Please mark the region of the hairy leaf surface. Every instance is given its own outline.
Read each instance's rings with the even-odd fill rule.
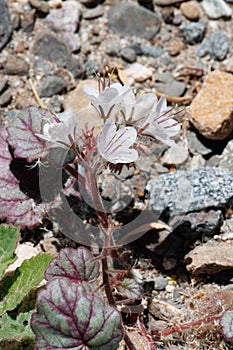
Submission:
[[[0,280],[2,276],[4,271],[9,265],[15,261],[17,257],[14,253],[15,249],[16,249],[17,241],[19,237],[19,232],[17,228],[12,226],[1,225],[0,228]]]
[[[28,260],[25,260],[20,267],[16,270],[14,275],[12,278],[8,277],[6,281],[7,287],[2,289],[7,289],[7,293],[3,299],[0,303],[0,315],[4,314],[7,311],[14,310],[22,301],[26,295],[30,292],[32,288],[36,287],[42,280],[44,276],[44,272],[53,256],[49,254],[40,254]]]
[[[54,118],[52,114],[49,110],[40,108],[36,106],[30,106],[20,111],[17,117],[12,119],[7,128],[9,134],[8,139],[9,144],[14,148],[14,156],[21,158],[25,158],[29,162],[46,155],[45,146],[45,142],[40,139],[35,133],[42,133],[43,125],[50,120]]]
[[[0,129],[0,200],[1,204],[0,209],[0,219],[6,219],[7,223],[11,223],[21,228],[30,227],[30,228],[39,224],[45,214],[46,205],[42,203],[43,204],[36,205],[34,200],[28,197],[20,190],[19,186],[19,182],[16,178],[12,173],[10,169],[10,165],[12,158],[8,147],[7,138],[8,134],[6,129],[2,126]]]
[[[49,282],[46,290],[42,290],[39,295],[37,302],[37,312],[32,315],[31,327],[36,335],[36,350],[66,350],[70,349],[75,350],[116,350],[123,335],[123,330],[121,324],[121,318],[119,312],[113,307],[105,305],[101,298],[95,295],[86,292],[82,285],[71,281],[67,284],[67,279],[58,278]]]
[[[77,249],[70,249],[66,248],[61,250],[58,256],[51,261],[50,265],[45,274],[45,278],[49,281],[54,278],[59,277],[64,277],[68,278],[72,280],[91,282],[95,281],[99,274],[99,270],[100,266],[99,262],[97,261],[92,262],[93,256],[91,252],[87,249],[82,247]]]

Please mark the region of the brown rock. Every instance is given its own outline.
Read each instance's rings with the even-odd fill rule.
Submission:
[[[185,45],[183,41],[179,40],[171,40],[168,50],[170,55],[173,56],[177,56],[185,47]]]
[[[29,64],[23,59],[19,57],[13,55],[9,55],[7,58],[7,61],[4,66],[4,72],[5,74],[14,75],[27,75],[29,70]]]
[[[40,12],[47,14],[49,13],[50,7],[49,9],[49,4],[47,2],[39,0],[29,0],[29,4],[34,8]]]
[[[92,107],[88,99],[83,92],[83,88],[85,84],[93,86],[95,88],[97,88],[97,81],[89,79],[80,82],[76,88],[68,93],[65,97],[64,104],[64,109],[66,110],[70,108],[76,113],[77,119],[78,124],[80,128],[84,128],[87,122],[89,128],[93,127],[98,128],[103,125],[103,120],[96,111],[94,107]]]
[[[188,271],[194,274],[212,274],[217,273],[223,270],[233,269],[233,241],[223,242],[210,241],[203,245],[197,247],[185,256],[186,263],[188,263],[187,268]],[[191,263],[188,262],[191,260]]]
[[[2,107],[6,106],[11,102],[12,98],[12,94],[9,88],[8,90],[7,90],[4,92],[3,93],[0,97],[0,106]]]
[[[215,140],[220,140],[225,138],[233,131],[233,75],[228,73],[215,70],[207,76],[200,91],[194,99],[190,107],[190,119],[193,124],[198,130],[199,132],[207,138]]]
[[[186,18],[190,20],[197,21],[199,18],[199,6],[197,2],[195,1],[189,1],[181,4],[180,9],[182,13]]]

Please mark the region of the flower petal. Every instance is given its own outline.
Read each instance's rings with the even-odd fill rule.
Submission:
[[[127,163],[134,162],[138,157],[138,152],[135,150],[130,148],[136,140],[137,134],[136,130],[132,127],[122,128],[117,130],[115,123],[109,118],[104,125],[102,132],[98,135],[97,142],[98,150],[101,156],[108,161],[115,164],[120,163]]]

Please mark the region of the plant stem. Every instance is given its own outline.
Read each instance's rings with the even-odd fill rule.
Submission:
[[[141,334],[147,343],[148,345],[148,349],[151,350],[155,350],[155,347],[153,341],[149,335],[148,334],[146,329],[144,325],[140,320],[141,319],[138,319],[137,324],[139,328]]]
[[[124,340],[129,350],[136,350],[136,348],[128,335],[126,331],[125,330],[124,336]]]
[[[222,314],[218,314],[218,315],[211,316],[206,318],[200,319],[196,321],[186,323],[166,329],[160,332],[159,333],[160,336],[166,336],[173,333],[185,330],[186,329],[199,325],[208,323],[220,319],[222,316]]]
[[[102,270],[103,282],[105,290],[106,296],[107,294],[108,301],[110,305],[115,306],[115,301],[113,296],[112,291],[110,284],[108,272],[108,265],[107,258],[105,255],[102,259]]]

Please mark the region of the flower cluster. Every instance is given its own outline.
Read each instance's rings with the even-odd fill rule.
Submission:
[[[172,119],[171,113],[172,109],[168,109],[165,97],[163,97],[158,100],[155,94],[149,93],[136,96],[131,87],[117,83],[110,85],[110,79],[100,78],[98,82],[98,90],[84,84],[84,92],[102,119],[104,124],[102,130],[97,137],[97,150],[99,155],[108,162],[114,164],[127,164],[135,162],[138,157],[138,152],[135,147],[138,136],[142,137],[145,136],[159,140],[170,146],[174,146],[175,142],[170,138],[177,134],[180,130],[179,123]],[[56,146],[65,147],[70,148],[78,139],[77,126],[73,114],[69,112],[56,119],[45,124],[43,134],[38,136]]]

